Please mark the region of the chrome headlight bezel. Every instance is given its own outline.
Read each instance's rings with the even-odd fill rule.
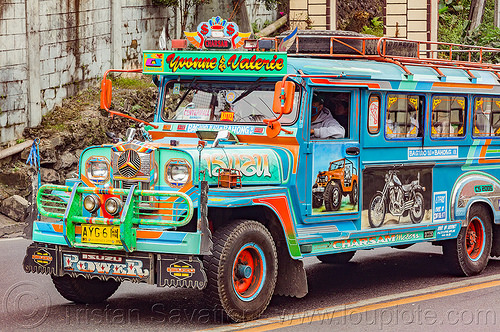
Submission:
[[[93,213],[97,211],[100,207],[101,203],[99,197],[95,195],[91,194],[86,196],[83,201],[83,206],[89,213]]]
[[[102,184],[106,182],[110,179],[110,163],[106,157],[98,156],[94,156],[86,160],[85,166],[85,175],[92,183],[97,184]]]
[[[169,186],[173,187],[178,188],[182,187],[191,181],[191,167],[189,163],[184,159],[170,159],[165,166],[165,181]]]
[[[111,197],[107,199],[105,203],[105,211],[111,215],[115,216],[119,214],[121,212],[123,205],[122,201],[116,197]],[[112,210],[111,206],[114,205],[114,207]]]

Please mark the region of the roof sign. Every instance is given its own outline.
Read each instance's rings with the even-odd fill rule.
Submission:
[[[203,22],[198,25],[196,32],[190,32],[186,31],[184,32],[189,42],[199,49],[205,48],[210,49],[236,49],[244,45],[245,40],[249,38],[251,33],[250,32],[246,33],[239,32],[239,28],[237,24],[223,19],[219,16],[211,18],[208,22]]]
[[[287,72],[287,58],[286,53],[281,52],[277,53],[271,52],[227,52],[205,51],[201,52],[197,51],[144,51],[143,56],[143,73],[148,74],[157,74],[194,75],[198,76],[219,74],[245,76],[284,76]]]

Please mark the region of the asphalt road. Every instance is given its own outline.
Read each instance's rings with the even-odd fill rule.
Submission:
[[[440,247],[422,244],[402,250],[388,248],[357,252],[351,263],[342,266],[324,264],[313,258],[305,260],[310,293],[304,298],[274,297],[264,315],[257,321],[236,325],[221,322],[221,312],[205,309],[200,292],[195,290],[163,288],[142,284],[123,283],[118,290],[106,303],[97,305],[76,305],[67,301],[57,293],[48,275],[25,274],[21,265],[25,248],[30,242],[23,239],[0,240],[0,294],[2,301],[0,316],[0,330],[34,329],[38,331],[73,331],[104,330],[109,331],[140,330],[144,331],[163,330],[185,331],[209,329],[214,330],[239,330],[247,328],[257,331],[265,331],[274,329],[301,331],[414,331],[418,330],[461,331],[497,331],[500,323],[500,260],[491,260],[488,267],[481,276],[470,278],[457,278],[449,275],[443,262]]]

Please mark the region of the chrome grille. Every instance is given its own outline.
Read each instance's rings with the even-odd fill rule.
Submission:
[[[119,156],[117,164],[118,168],[118,172],[124,177],[131,178],[137,175],[141,168],[141,159],[139,155],[136,151],[132,150],[126,150]]]

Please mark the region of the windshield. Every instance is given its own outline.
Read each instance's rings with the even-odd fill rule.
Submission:
[[[338,161],[332,162],[330,165],[330,171],[343,168],[344,166],[344,160],[340,160]]]
[[[195,79],[191,81],[170,81],[165,90],[162,119],[166,121],[170,120],[204,122],[222,122],[263,123],[263,119],[273,119],[279,116],[272,111],[275,82],[261,82],[261,79],[251,82],[208,82]],[[294,107],[292,113],[283,116],[279,122],[285,124],[292,124],[296,118],[300,95],[297,90],[295,94]]]

